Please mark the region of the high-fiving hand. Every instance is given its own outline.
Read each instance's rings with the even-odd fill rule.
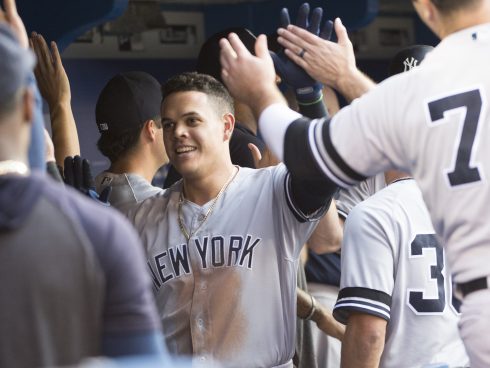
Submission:
[[[294,89],[296,97],[299,103],[310,103],[318,100],[322,95],[322,84],[313,78],[301,67],[287,56],[284,50],[276,54],[271,52],[276,70],[283,81]],[[304,3],[299,9],[296,21],[296,26],[307,31],[313,35],[318,36],[322,39],[329,40],[332,32],[333,24],[330,20],[325,21],[323,26],[320,32],[320,25],[322,21],[323,12],[322,8],[315,8],[310,16],[310,7],[308,3]],[[284,30],[291,24],[289,13],[287,8],[283,8],[280,14],[281,26]],[[303,58],[310,51],[306,48],[302,48],[297,53],[298,58]]]
[[[221,52],[220,60],[222,68],[222,76],[225,83],[233,97],[248,105],[252,109],[257,119],[264,108],[275,102],[286,103],[275,83],[276,75],[272,59],[267,46],[267,40],[264,35],[260,35],[257,39],[255,46],[255,50],[256,56],[252,55],[244,45],[236,34],[231,33],[228,38],[220,40]]]
[[[70,103],[71,99],[71,94],[69,80],[62,63],[59,51],[55,42],[51,42],[51,51],[42,35],[33,32],[30,39],[30,43],[31,47],[35,53],[38,61],[37,65],[34,71],[38,86],[42,96],[47,102],[51,110],[57,104]]]

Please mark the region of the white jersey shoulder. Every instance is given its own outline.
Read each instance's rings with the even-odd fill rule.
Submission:
[[[344,323],[352,311],[370,314],[388,320],[385,346],[380,367],[416,367],[431,363],[446,362],[453,366],[463,366],[468,362],[462,342],[459,337],[457,326],[459,316],[453,304],[451,276],[445,261],[443,249],[438,242],[420,191],[414,180],[404,180],[390,185],[354,208],[346,221],[342,254],[341,290],[334,311],[335,318]]]

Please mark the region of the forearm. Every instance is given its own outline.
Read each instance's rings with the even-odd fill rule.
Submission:
[[[56,163],[63,168],[64,160],[67,156],[73,156],[80,155],[80,149],[76,125],[72,111],[71,106],[69,102],[59,102],[50,107],[50,111],[52,134],[52,138],[55,150]]]
[[[373,326],[360,325],[349,320],[342,345],[341,356],[341,368],[378,368],[380,360],[384,347],[385,334],[384,329],[370,328]]]
[[[309,249],[319,254],[326,253],[332,253],[340,250],[343,235],[341,226],[338,217],[337,209],[334,201],[332,200],[329,208],[325,216],[320,221],[314,232],[310,237],[307,243]]]
[[[336,338],[342,341],[343,339],[345,328],[333,318],[332,313],[316,301],[312,296],[301,289],[297,288],[297,316],[302,319],[309,319],[316,323],[319,329],[328,335]]]
[[[284,105],[284,108],[288,106],[286,100],[282,94],[276,86],[268,88],[266,92],[262,93],[255,98],[249,101],[249,105],[257,122],[259,118],[266,108],[274,104],[280,104]]]
[[[364,94],[376,86],[376,84],[367,76],[356,68],[351,71],[343,75],[336,85],[336,89],[350,102],[357,98],[361,97]]]

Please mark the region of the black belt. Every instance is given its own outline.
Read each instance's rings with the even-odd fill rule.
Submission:
[[[479,290],[486,289],[489,287],[487,279],[487,277],[483,277],[481,278],[475,279],[465,283],[458,284],[458,290],[462,293],[463,297],[471,293]]]

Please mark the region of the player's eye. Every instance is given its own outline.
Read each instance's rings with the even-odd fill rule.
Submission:
[[[164,130],[167,131],[172,130],[175,125],[175,123],[171,121],[167,121],[169,120],[165,121],[162,121],[162,125]]]
[[[186,123],[189,125],[195,125],[200,121],[195,117],[189,117],[186,119]]]

